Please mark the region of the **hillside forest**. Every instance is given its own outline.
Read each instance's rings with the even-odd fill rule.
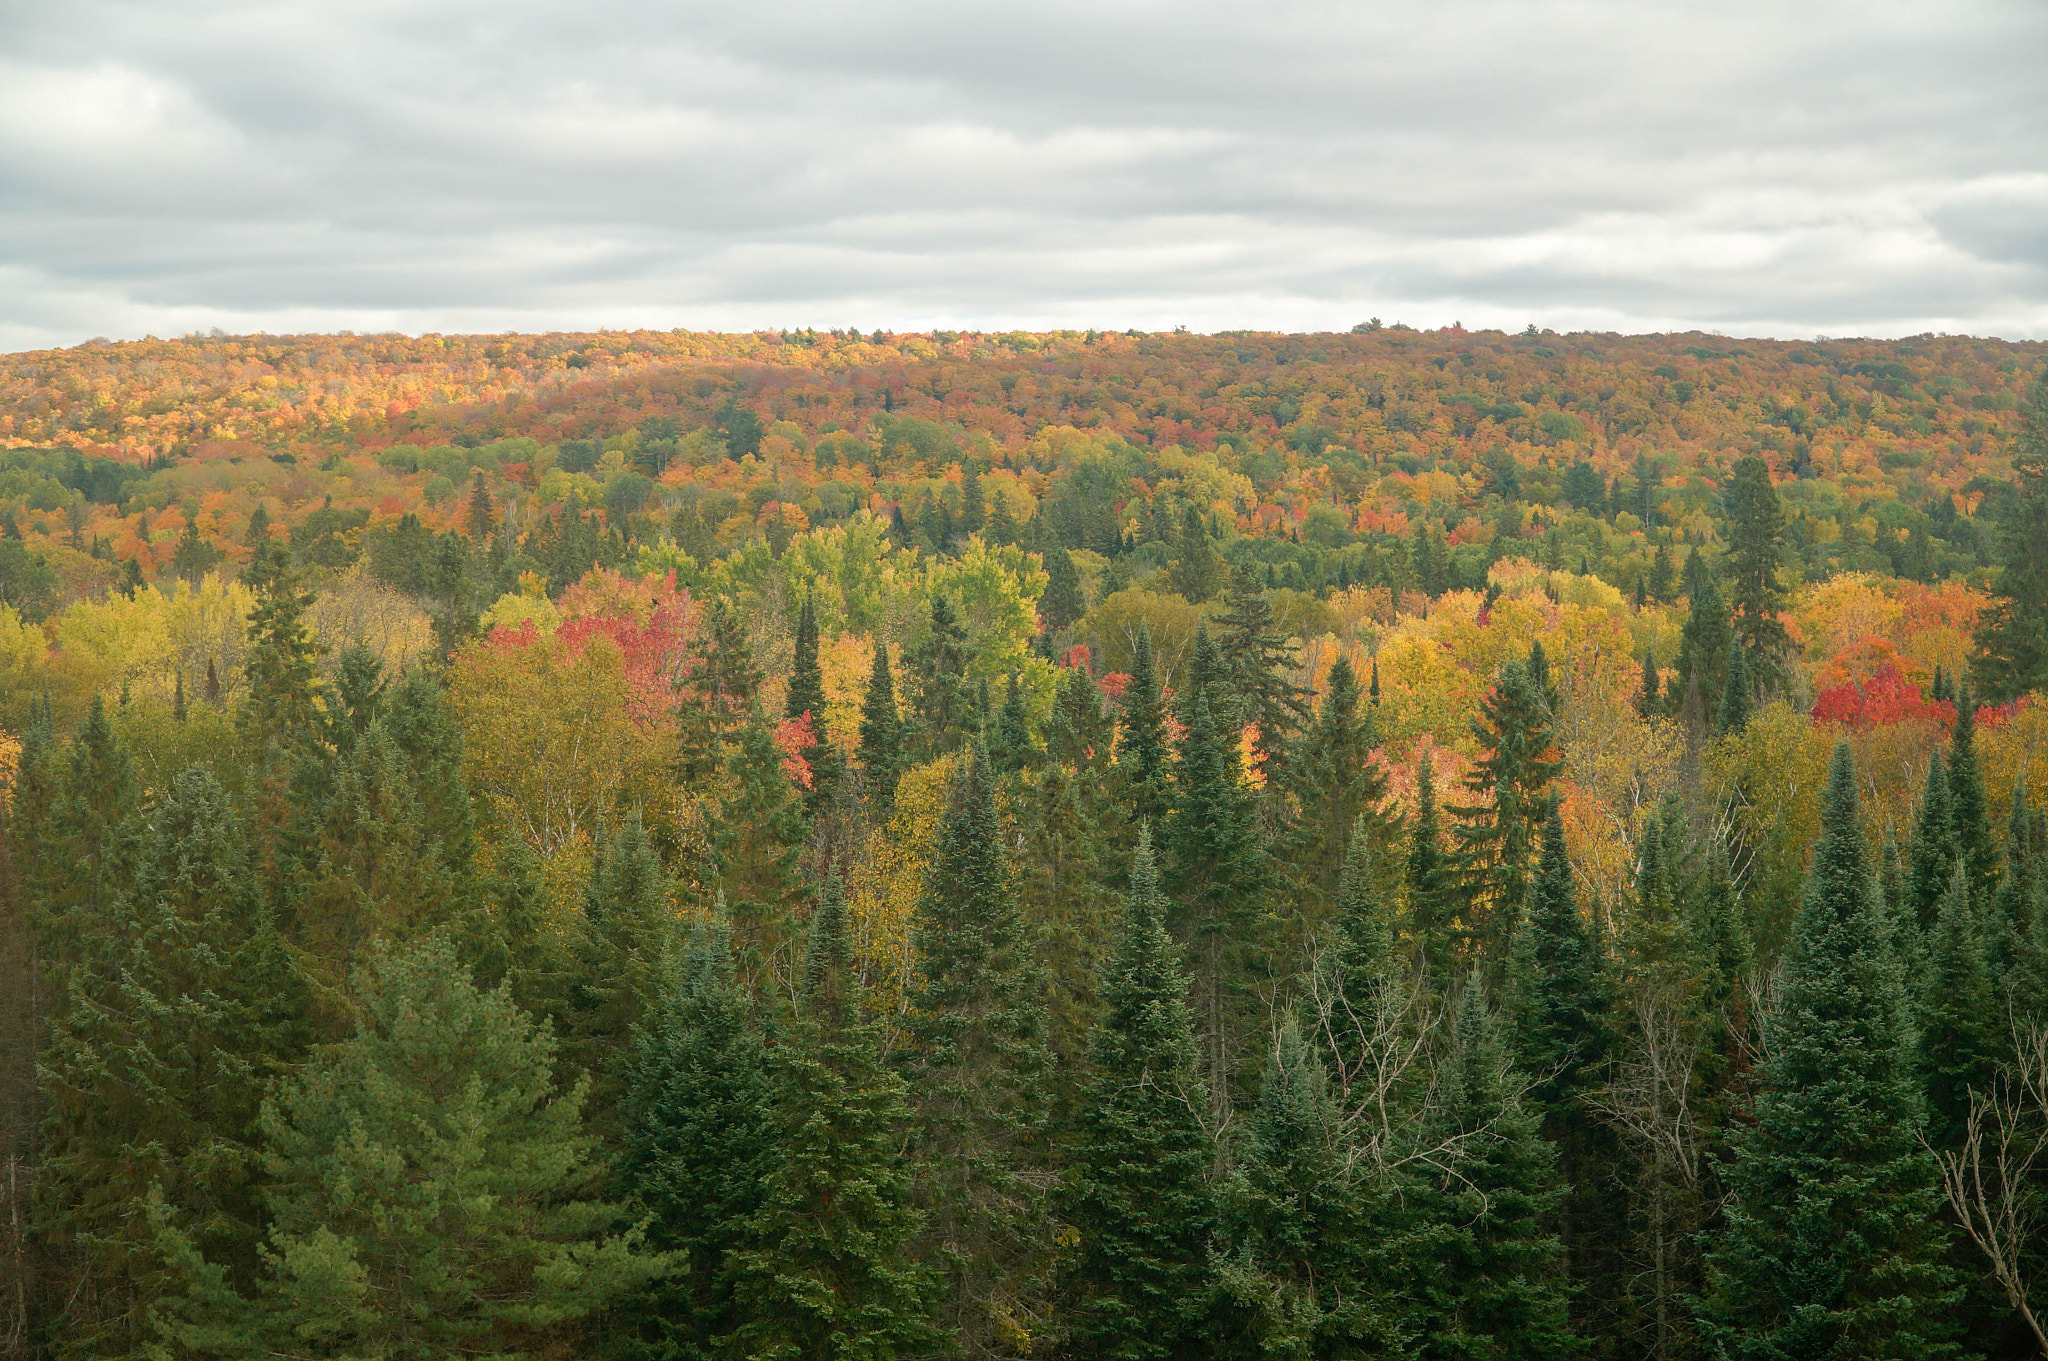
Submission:
[[[35,1358],[1118,1358],[2019,1358],[2048,1352],[2048,348],[1946,335],[1879,341],[1415,330],[1371,320],[1347,334],[675,332],[468,336],[188,336],[0,357],[0,1347]]]

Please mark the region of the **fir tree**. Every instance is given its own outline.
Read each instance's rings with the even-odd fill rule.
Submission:
[[[2036,377],[2022,415],[2022,426],[2014,441],[2013,462],[2017,484],[2010,511],[2001,517],[1998,540],[1999,567],[1994,602],[1977,624],[1972,674],[1984,694],[1992,700],[2006,700],[2048,684],[2048,377]]]
[[[1276,624],[1271,604],[1246,565],[1241,565],[1233,572],[1217,647],[1224,661],[1229,696],[1227,713],[1234,725],[1256,724],[1253,767],[1270,787],[1280,787],[1289,741],[1309,716],[1305,693],[1290,679],[1296,660],[1294,647]],[[1222,716],[1224,705],[1220,700],[1211,702]]]
[[[1044,553],[1044,566],[1049,580],[1039,603],[1039,610],[1046,632],[1056,632],[1078,622],[1087,611],[1079,575],[1066,548],[1055,545]]]
[[[1468,948],[1499,957],[1524,906],[1547,789],[1563,765],[1554,747],[1551,704],[1547,694],[1547,664],[1540,675],[1523,662],[1511,661],[1502,668],[1472,724],[1472,734],[1485,752],[1466,778],[1467,791],[1492,797],[1486,802],[1450,808],[1461,824],[1455,829],[1460,873],[1474,898],[1461,926]],[[1532,661],[1541,657],[1540,648],[1532,650]]]
[[[1740,733],[1747,725],[1753,709],[1754,700],[1744,647],[1739,638],[1731,642],[1727,663],[1725,681],[1718,707],[1715,728],[1718,735],[1727,736]]]
[[[1784,513],[1765,460],[1753,455],[1737,460],[1723,494],[1727,517],[1734,634],[1741,640],[1751,671],[1767,691],[1778,683],[1791,642],[1780,617],[1788,598],[1781,576]]]
[[[736,979],[729,926],[721,914],[694,927],[680,969],[673,974],[659,1010],[635,1039],[635,1060],[625,1096],[622,1176],[633,1197],[650,1215],[649,1235],[654,1247],[682,1254],[678,1272],[658,1280],[630,1312],[643,1354],[668,1361],[700,1361],[713,1355],[715,1342],[736,1326],[729,1258],[742,1243],[745,1224],[760,1209],[763,1179],[775,1164],[769,1053]]]
[[[869,683],[864,696],[857,757],[866,791],[876,807],[885,807],[892,801],[902,767],[902,722],[897,706],[886,641],[876,639]]]
[[[1932,930],[1957,862],[1951,784],[1939,749],[1930,755],[1928,774],[1908,849],[1910,865],[1906,889],[1910,918],[1921,934]]]
[[[998,714],[990,746],[1000,770],[1007,774],[1037,766],[1042,756],[1033,737],[1017,674],[1013,672],[1007,679],[1004,702]]]
[[[883,1065],[879,1025],[866,1016],[863,992],[854,965],[847,907],[836,873],[827,880],[813,914],[802,975],[799,1019],[775,1054],[774,1163],[761,1188],[762,1202],[745,1227],[745,1246],[729,1257],[740,1324],[724,1341],[722,1354],[773,1361],[879,1361],[937,1350],[942,1337],[929,1321],[933,1281],[910,1255],[919,1224],[897,1139],[907,1120],[905,1082]]]
[[[1664,701],[1660,691],[1660,673],[1651,652],[1645,651],[1642,662],[1642,677],[1636,705],[1638,716],[1647,719],[1659,716],[1664,712]]]
[[[1078,1358],[1115,1358],[1119,1361],[1167,1361],[1201,1353],[1211,1290],[1209,1255],[1216,1210],[1204,1178],[1213,1153],[1200,1117],[1204,1096],[1176,948],[1164,925],[1165,904],[1147,833],[1141,829],[1122,929],[1100,984],[1105,1015],[1091,1037],[1092,1078],[1082,1100],[1067,1211],[1080,1239],[1065,1283],[1070,1302],[1069,1349]]]
[[[50,1250],[77,1252],[94,1285],[67,1313],[65,1350],[85,1354],[133,1354],[148,1339],[148,1310],[174,1281],[141,1208],[154,1195],[193,1240],[244,1285],[253,1277],[264,1216],[257,1195],[263,1179],[253,1130],[265,1087],[278,1070],[298,1059],[308,1040],[301,983],[255,882],[240,820],[216,778],[196,767],[181,775],[154,814],[152,834],[135,870],[134,890],[115,907],[119,951],[111,971],[80,972],[70,1010],[55,1024],[42,1065],[51,1157],[42,1170],[42,1232]]]
[[[735,932],[751,969],[764,964],[780,968],[804,892],[796,861],[810,833],[800,794],[784,770],[781,753],[757,707],[728,761],[729,788],[712,829],[710,848],[717,875],[717,887],[731,907]]]
[[[1833,755],[1822,833],[1793,930],[1779,1003],[1766,1022],[1769,1038],[1752,1128],[1736,1130],[1726,1236],[1709,1257],[1709,1284],[1700,1319],[1705,1340],[1718,1354],[1744,1358],[1840,1356],[1909,1358],[1954,1355],[1947,1338],[1959,1292],[1942,1260],[1948,1234],[1940,1219],[1936,1168],[1918,1139],[1926,1117],[1915,1077],[1904,985],[1877,907],[1858,815],[1855,774],[1846,744]]]
[[[744,622],[726,597],[716,597],[707,615],[703,653],[684,682],[685,701],[679,708],[680,773],[685,785],[695,785],[711,778],[727,761],[731,750],[755,712],[764,677],[754,661]]]
[[[1660,541],[1654,556],[1647,584],[1647,588],[1650,598],[1661,604],[1668,604],[1675,598],[1676,576],[1668,542]]]
[[[501,991],[479,992],[445,941],[431,938],[402,953],[385,956],[356,986],[364,1007],[353,1038],[315,1054],[264,1106],[260,1123],[273,1180],[266,1197],[272,1216],[259,1304],[253,1302],[158,1209],[158,1241],[190,1283],[186,1296],[164,1312],[163,1332],[187,1354],[386,1356],[499,1355],[544,1341],[662,1272],[671,1263],[638,1247],[634,1235],[609,1233],[622,1219],[617,1207],[589,1198],[604,1170],[593,1140],[581,1130],[581,1089],[562,1094],[554,1082],[552,1041]]]
[[[1449,868],[1444,850],[1435,789],[1432,752],[1425,750],[1418,762],[1416,806],[1408,824],[1408,852],[1405,877],[1409,910],[1409,933],[1420,958],[1432,964],[1440,976],[1451,955]]]
[[[785,698],[785,717],[792,719],[807,718],[813,740],[800,751],[813,775],[806,803],[815,813],[829,796],[834,765],[826,724],[826,699],[818,656],[819,634],[814,602],[808,592],[800,609],[795,638],[793,662]]]
[[[258,600],[249,617],[248,692],[239,722],[245,734],[259,752],[273,743],[289,746],[316,742],[322,731],[323,685],[317,665],[323,649],[314,639],[305,618],[316,597],[302,589],[282,545],[273,544],[252,568]]]
[[[1101,692],[1082,666],[1064,669],[1052,718],[1047,730],[1048,754],[1052,760],[1077,770],[1107,763],[1115,727],[1105,713]]]
[[[1957,699],[1956,716],[1948,749],[1947,772],[1955,853],[1966,867],[1972,896],[1988,894],[1995,884],[1998,872],[1997,850],[1990,830],[1988,804],[1974,741],[1976,700],[1966,686]]]
[[[1290,771],[1300,811],[1290,839],[1289,858],[1295,879],[1323,906],[1333,905],[1348,846],[1361,819],[1372,813],[1375,827],[1379,826],[1378,807],[1386,792],[1386,777],[1370,756],[1377,742],[1369,710],[1362,708],[1356,678],[1348,659],[1340,657],[1331,667],[1327,693]]]
[[[1558,1273],[1560,1242],[1547,1226],[1558,1207],[1553,1151],[1519,1097],[1519,1084],[1475,974],[1464,987],[1453,1017],[1453,1044],[1437,1078],[1441,1093],[1433,1124],[1436,1144],[1456,1150],[1417,1207],[1431,1248],[1431,1270],[1417,1281],[1420,1345],[1416,1354],[1427,1361],[1464,1361],[1472,1357],[1563,1358],[1578,1352],[1567,1328],[1566,1293]]]
[[[1203,604],[1217,594],[1224,584],[1224,566],[1211,544],[1207,528],[1197,507],[1190,505],[1185,509],[1174,547],[1175,554],[1168,574],[1172,589],[1191,603]]]
[[[941,592],[933,594],[930,621],[924,636],[905,654],[905,664],[914,685],[911,698],[917,721],[915,749],[927,757],[955,749],[972,725],[972,693],[967,684],[967,641],[965,631],[957,620],[951,600]]]
[[[1950,1152],[1961,1146],[1972,1093],[1991,1093],[1997,1068],[2000,1015],[1977,912],[1974,908],[1965,865],[1957,861],[1948,893],[1944,893],[1935,927],[1927,941],[1925,965],[1919,977],[1918,1016],[1919,1064],[1927,1099],[1927,1138],[1931,1147]]]
[[[473,471],[473,478],[465,512],[465,526],[470,537],[479,544],[490,538],[496,523],[496,511],[491,497],[485,485],[483,471],[480,467]]]
[[[1682,629],[1674,681],[1666,703],[1670,710],[1692,724],[1707,724],[1710,706],[1726,687],[1725,667],[1735,637],[1726,608],[1712,573],[1702,566],[1691,589],[1688,617]],[[1701,561],[1697,553],[1691,561]]]
[[[1233,733],[1218,730],[1203,691],[1195,690],[1174,773],[1175,802],[1163,838],[1177,936],[1187,945],[1194,968],[1194,1000],[1202,1036],[1212,1115],[1220,1122],[1228,1111],[1247,955],[1260,949],[1271,928],[1266,900],[1271,872],[1260,830],[1255,796],[1245,782]]]
[[[948,1264],[941,1320],[972,1356],[1002,1352],[1004,1330],[1028,1327],[1034,1313],[1035,1274],[1052,1240],[1041,1189],[1046,1161],[1043,1084],[1048,1072],[1042,973],[1017,903],[1015,876],[996,809],[994,772],[986,752],[977,751],[954,790],[912,919],[912,946],[919,960],[919,984],[906,1020],[907,1073],[914,1096],[910,1139],[927,1254]]]
[[[676,944],[671,887],[647,838],[641,817],[634,811],[602,837],[582,895],[581,912],[568,932],[565,985],[556,1018],[562,1038],[565,1068],[588,1075],[594,1097],[594,1124],[608,1133],[632,1057],[631,1039],[656,995]]]
[[[1153,642],[1148,624],[1141,624],[1133,652],[1132,672],[1123,697],[1116,755],[1131,802],[1133,821],[1140,822],[1163,818],[1169,803],[1167,745],[1164,706],[1154,662]]]

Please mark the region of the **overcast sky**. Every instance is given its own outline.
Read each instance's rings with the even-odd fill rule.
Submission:
[[[1646,331],[1697,327],[1742,336],[1901,335],[1925,330],[2048,337],[2048,3],[1910,0],[1571,3],[1039,0],[1034,4],[487,0],[64,0],[0,5],[0,351],[202,329],[472,331],[662,327],[1341,329],[1372,315],[1416,324]]]

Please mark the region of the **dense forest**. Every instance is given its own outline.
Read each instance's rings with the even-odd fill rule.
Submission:
[[[2048,346],[1929,336],[1896,342],[1413,330],[1372,320],[1343,335],[1097,333],[186,337],[0,357],[0,1334],[9,1354],[57,1358],[1565,1358],[2020,1357],[2048,1352],[2048,730]]]

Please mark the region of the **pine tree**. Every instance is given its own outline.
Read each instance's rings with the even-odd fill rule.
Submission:
[[[685,701],[679,708],[679,773],[685,786],[695,786],[709,779],[726,764],[732,747],[754,714],[764,677],[753,659],[744,622],[725,596],[718,596],[708,612],[702,655],[684,682]]]
[[[665,1361],[703,1361],[714,1354],[715,1341],[736,1327],[729,1257],[742,1243],[745,1224],[760,1209],[763,1179],[774,1165],[770,1055],[736,979],[729,924],[722,914],[694,926],[680,969],[673,974],[658,1012],[635,1039],[635,1060],[624,1100],[623,1182],[650,1215],[649,1236],[654,1247],[683,1254],[678,1271],[657,1281],[630,1311],[641,1353]]]
[[[1453,1044],[1436,1078],[1441,1092],[1433,1128],[1436,1144],[1456,1150],[1417,1207],[1431,1245],[1431,1269],[1415,1283],[1420,1316],[1418,1356],[1428,1361],[1464,1361],[1471,1357],[1562,1358],[1577,1354],[1577,1344],[1567,1330],[1566,1292],[1559,1278],[1560,1241],[1548,1228],[1561,1196],[1554,1186],[1554,1153],[1518,1094],[1519,1083],[1475,974],[1462,990],[1453,1019]]]
[[[1647,719],[1659,716],[1664,712],[1664,701],[1660,691],[1660,674],[1652,653],[1645,651],[1642,662],[1642,677],[1636,705],[1638,716]]]
[[[1169,805],[1167,745],[1164,706],[1154,662],[1153,642],[1148,625],[1141,624],[1133,652],[1132,673],[1124,694],[1116,755],[1130,798],[1134,823],[1163,818]]]
[[[1219,1124],[1228,1111],[1248,956],[1263,947],[1271,926],[1267,901],[1271,872],[1259,825],[1256,798],[1244,779],[1234,734],[1217,730],[1204,691],[1194,690],[1174,775],[1174,806],[1163,837],[1175,933],[1188,949],[1194,972],[1194,1000],[1204,1047],[1204,1067],[1210,1090],[1210,1111]]]
[[[997,717],[990,745],[998,767],[1004,773],[1009,774],[1037,766],[1043,756],[1033,737],[1017,674],[1013,672],[1007,679],[1004,701]]]
[[[1926,1115],[1917,1087],[1902,972],[1887,945],[1858,818],[1855,773],[1846,744],[1833,755],[1819,844],[1795,921],[1779,1003],[1766,1021],[1769,1041],[1752,1128],[1736,1130],[1726,1236],[1709,1257],[1709,1286],[1701,1313],[1703,1336],[1718,1354],[1747,1358],[1842,1356],[1907,1358],[1948,1356],[1952,1307],[1960,1297],[1942,1260],[1946,1242],[1934,1163],[1918,1140]]]
[[[1647,588],[1650,598],[1661,604],[1668,604],[1675,598],[1676,576],[1668,542],[1660,541],[1654,556],[1647,584]]]
[[[994,773],[987,752],[977,751],[954,790],[912,919],[912,946],[919,961],[919,985],[905,1021],[908,1078],[914,1094],[910,1143],[924,1228],[925,1255],[947,1263],[940,1319],[972,1356],[1003,1353],[1005,1334],[1028,1328],[1037,1312],[1035,1275],[1051,1244],[1050,1228],[1041,1189],[1048,1164],[1043,1087],[1048,1071],[1042,973],[1017,903],[1015,876],[996,809]]]
[[[2022,415],[2022,424],[2012,446],[2017,485],[2010,510],[2002,517],[1998,539],[1999,571],[1994,584],[1994,602],[1977,624],[1972,674],[1985,696],[1995,701],[2006,700],[2048,684],[2048,377],[2037,377]]]
[[[245,1284],[253,1275],[262,1228],[261,1155],[251,1135],[267,1082],[306,1048],[303,989],[256,884],[240,821],[217,779],[196,767],[181,775],[154,814],[152,834],[135,870],[134,887],[114,908],[119,948],[112,971],[80,971],[70,1011],[56,1021],[43,1062],[50,1158],[41,1171],[41,1232],[50,1251],[78,1253],[88,1274],[67,1313],[65,1350],[77,1354],[132,1354],[148,1337],[148,1310],[174,1282],[140,1207],[154,1194],[197,1244]]]
[[[1039,603],[1039,612],[1047,632],[1056,632],[1078,622],[1087,611],[1079,575],[1066,548],[1055,545],[1044,553],[1044,566],[1049,580]]]
[[[260,1124],[274,1181],[265,1195],[272,1215],[259,1304],[251,1301],[158,1210],[158,1242],[191,1284],[161,1325],[169,1340],[190,1354],[385,1356],[500,1355],[538,1344],[560,1346],[562,1330],[670,1268],[669,1260],[640,1249],[633,1234],[613,1234],[621,1209],[588,1197],[605,1171],[593,1140],[581,1130],[580,1089],[563,1094],[554,1082],[553,1041],[501,991],[479,992],[446,941],[432,938],[383,958],[356,985],[364,1007],[353,1038],[316,1053],[264,1106]]]
[[[1211,1289],[1209,1254],[1216,1212],[1205,1177],[1213,1152],[1200,1118],[1204,1097],[1178,953],[1164,925],[1166,907],[1147,834],[1141,829],[1121,933],[1101,980],[1104,1017],[1091,1038],[1092,1078],[1082,1100],[1068,1211],[1080,1239],[1065,1283],[1070,1302],[1068,1350],[1078,1358],[1115,1358],[1119,1361],[1168,1361],[1201,1353]]]
[[[480,543],[489,539],[496,524],[496,513],[494,504],[484,482],[483,470],[479,467],[473,471],[473,478],[465,513],[465,526],[470,537]]]
[[[868,797],[877,808],[885,808],[892,802],[902,767],[902,722],[897,706],[887,644],[877,638],[869,681],[864,697],[857,758]]]
[[[897,1140],[907,1121],[905,1082],[883,1064],[879,1025],[868,1017],[854,962],[845,896],[835,873],[827,880],[813,914],[802,974],[800,1015],[774,1061],[776,1099],[772,1121],[777,1158],[761,1189],[762,1202],[744,1229],[746,1246],[729,1257],[740,1323],[723,1344],[723,1354],[772,1361],[879,1361],[937,1350],[942,1337],[929,1321],[933,1281],[910,1255],[919,1224]]]

